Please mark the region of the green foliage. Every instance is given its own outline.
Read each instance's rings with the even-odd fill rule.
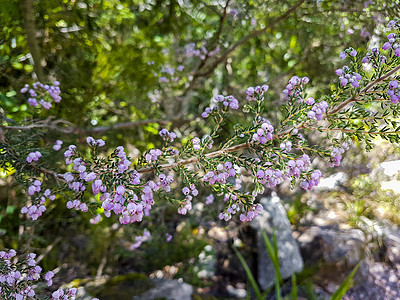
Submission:
[[[200,284],[193,267],[186,265],[188,261],[196,260],[207,243],[201,235],[192,235],[198,224],[187,222],[169,245],[165,243],[164,231],[175,226],[167,223],[142,250],[132,253],[126,251],[122,241],[128,242],[145,227],[158,227],[155,221],[145,220],[143,228],[111,229],[116,219],[105,219],[95,226],[87,226],[89,217],[66,209],[65,204],[71,195],[62,194],[49,204],[47,213],[38,225],[20,216],[19,212],[27,197],[21,186],[26,188],[31,178],[47,178],[50,186],[62,191],[63,185],[50,174],[42,174],[38,168],[63,172],[72,170],[61,165],[63,154],[44,150],[44,159],[35,166],[26,167],[24,163],[29,151],[40,149],[62,138],[65,144],[76,144],[85,159],[92,155],[83,146],[83,134],[90,134],[92,128],[139,120],[156,119],[170,122],[167,127],[177,132],[183,138],[177,147],[186,147],[179,158],[190,157],[193,153],[188,147],[191,136],[202,136],[210,131],[212,123],[207,120],[194,120],[216,94],[231,94],[245,99],[245,86],[268,82],[271,87],[265,102],[252,109],[258,114],[264,109],[264,117],[270,118],[275,125],[292,126],[298,113],[297,106],[280,111],[274,109],[285,102],[278,96],[290,76],[296,74],[313,78],[313,89],[307,93],[317,98],[332,89],[336,103],[344,100],[349,91],[331,83],[334,66],[339,64],[338,53],[357,41],[358,51],[366,50],[368,39],[366,32],[373,33],[379,25],[377,14],[384,17],[398,13],[398,1],[377,1],[365,9],[361,3],[337,1],[306,1],[289,16],[281,18],[297,1],[234,1],[226,9],[217,1],[202,1],[66,0],[62,1],[48,0],[34,1],[35,35],[30,37],[38,43],[40,60],[34,63],[24,24],[26,19],[17,0],[8,0],[0,4],[0,125],[5,126],[25,126],[44,118],[48,120],[61,119],[70,122],[76,130],[71,133],[45,128],[22,131],[5,131],[6,144],[1,141],[4,130],[0,127],[0,178],[1,182],[0,209],[0,246],[40,252],[58,237],[63,238],[42,261],[47,269],[55,268],[60,263],[82,261],[88,264],[91,274],[95,274],[104,256],[113,257],[107,261],[108,271],[122,259],[135,259],[137,254],[143,260],[135,266],[147,272],[183,262],[178,275],[190,282]],[[356,102],[353,109],[330,120],[333,128],[354,131],[348,136],[358,142],[364,139],[368,147],[373,144],[372,132],[399,131],[398,108],[389,119],[388,109],[368,95],[365,102]],[[33,65],[42,67],[46,81],[60,80],[63,100],[50,111],[36,109],[28,105],[19,91],[24,84],[36,81]],[[105,139],[110,147],[123,145],[136,153],[162,146],[162,139],[154,140],[160,125],[153,123],[142,127],[132,127],[93,134]],[[220,130],[210,133],[218,145],[235,136],[227,129],[238,123],[235,134],[256,129],[255,123],[246,127],[245,119],[237,113],[223,119],[215,118]],[[347,207],[354,212],[354,224],[364,215],[372,216],[375,184],[371,182],[355,188],[355,196],[365,199]],[[210,52],[218,46],[222,49],[218,54],[203,60],[197,57],[185,57],[185,46],[192,41],[197,49],[203,46]],[[158,82],[162,67],[176,67],[182,63],[185,67],[177,81],[168,85]],[[279,298],[281,281],[276,241],[264,240],[277,274],[276,293]],[[288,213],[293,224],[308,210],[298,198]],[[379,192],[379,197],[392,213],[391,220],[398,222],[398,203]],[[232,156],[240,166],[251,166],[254,174],[256,161],[245,155]],[[197,181],[197,177],[189,175],[184,166],[175,170],[185,177],[184,184]],[[94,211],[100,200],[81,194],[82,199],[95,205],[89,208]],[[311,145],[311,152],[324,156],[320,145]],[[398,134],[382,135],[391,142],[398,142]],[[216,158],[200,161],[211,165],[220,161]],[[296,297],[296,280],[293,279],[292,297]],[[383,69],[375,74],[365,74],[373,79],[382,74]],[[380,109],[381,113],[371,116],[369,110]],[[271,145],[269,152],[279,151],[278,145]],[[373,90],[387,101],[386,93]],[[216,210],[212,207],[204,210],[211,214]],[[398,59],[392,57],[391,64],[399,63]],[[234,8],[239,12],[235,17],[231,12]],[[266,27],[262,34],[251,36]],[[215,188],[215,192],[224,193],[223,189]],[[167,210],[165,215],[172,216],[172,210]],[[257,284],[249,279],[255,291]],[[251,25],[253,16],[258,25]],[[360,70],[360,64],[355,63],[354,68]],[[112,150],[102,153],[105,158]],[[257,190],[261,190],[261,184],[256,183]],[[132,161],[139,164],[137,155]],[[286,159],[281,159],[277,162],[282,165]],[[14,174],[16,169],[24,171]]]

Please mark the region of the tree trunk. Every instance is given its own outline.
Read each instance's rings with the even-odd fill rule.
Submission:
[[[33,6],[34,0],[20,0],[20,6],[21,14],[23,18],[25,32],[27,36],[27,44],[32,57],[34,63],[33,67],[37,77],[40,82],[46,82],[46,77],[42,65],[42,57],[40,52],[40,48],[38,42],[36,38],[36,30],[34,13]]]

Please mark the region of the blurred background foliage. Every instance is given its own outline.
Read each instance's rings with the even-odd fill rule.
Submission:
[[[382,26],[388,19],[399,16],[399,1],[300,0],[296,1],[187,0],[146,1],[124,0],[0,0],[0,118],[9,124],[26,124],[44,117],[68,121],[78,130],[65,134],[56,130],[26,131],[6,137],[16,147],[22,147],[33,135],[31,149],[53,143],[58,138],[66,144],[84,144],[86,134],[105,139],[109,147],[124,145],[134,160],[140,151],[160,146],[163,141],[156,137],[162,122],[184,140],[190,136],[201,136],[210,130],[207,122],[198,118],[213,96],[220,94],[230,94],[244,100],[247,86],[270,84],[270,91],[265,102],[267,116],[274,124],[281,114],[276,108],[285,102],[279,95],[292,75],[307,76],[311,79],[311,95],[317,97],[329,93],[335,77],[334,71],[340,63],[338,54],[349,46],[361,51],[379,43],[383,36]],[[148,273],[179,263],[183,264],[176,276],[199,285],[194,266],[205,246],[214,242],[203,232],[213,226],[221,205],[217,203],[202,208],[202,214],[183,218],[176,215],[176,207],[160,208],[142,223],[123,227],[116,225],[114,218],[103,220],[97,226],[89,225],[90,216],[65,209],[66,198],[60,194],[37,223],[21,218],[19,211],[24,202],[25,193],[8,173],[2,170],[0,189],[0,248],[17,248],[23,252],[30,251],[46,253],[42,263],[49,270],[62,266],[64,283],[78,276],[94,276],[104,273],[117,274],[131,269]],[[348,173],[350,180],[344,184],[344,189],[330,196],[344,202],[349,224],[357,228],[361,216],[374,219],[381,210],[387,212],[381,216],[399,225],[399,203],[394,196],[381,191],[367,175],[371,169],[361,172],[359,166],[369,162],[369,156],[358,149],[347,155],[348,162],[339,169]],[[62,100],[49,111],[32,108],[19,91],[23,86],[38,80],[45,83],[57,80],[61,82]],[[314,208],[307,203],[302,192],[296,191],[295,195],[289,193],[288,208],[290,222],[296,225]],[[127,250],[135,235],[140,235],[147,227],[153,234],[152,243],[146,243],[136,252]],[[159,122],[147,122],[142,126],[125,126],[116,130],[90,131],[95,128],[151,119]],[[50,169],[62,161],[62,153],[57,153],[46,162]],[[226,127],[241,121],[241,116],[233,114]],[[204,58],[190,54],[189,49],[203,49]],[[165,233],[175,234],[169,245],[165,241]],[[200,203],[208,195],[207,191],[200,191]],[[174,74],[167,74],[164,68],[175,68]],[[222,138],[230,134],[227,128],[221,132]],[[378,155],[376,164],[385,159],[385,155]],[[377,201],[386,207],[376,211]],[[170,82],[159,82],[164,75]],[[180,65],[185,66],[181,72],[175,69]],[[286,186],[278,190],[284,196]]]

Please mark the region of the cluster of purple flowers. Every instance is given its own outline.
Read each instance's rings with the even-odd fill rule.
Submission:
[[[328,164],[329,167],[341,166],[340,165],[342,159],[342,155],[345,151],[349,149],[349,146],[347,142],[344,142],[341,147],[334,147],[330,154],[331,158],[331,160]]]
[[[28,163],[31,163],[33,161],[37,162],[42,156],[42,154],[38,151],[33,152],[29,153],[27,159],[26,159]]]
[[[303,102],[303,99],[301,95],[303,85],[307,84],[309,82],[309,78],[305,77],[301,78],[297,76],[293,76],[289,81],[286,87],[282,92],[288,100],[289,99],[294,99],[301,103]]]
[[[6,251],[0,251],[0,265],[2,266],[0,269],[0,295],[8,295],[18,300],[30,299],[35,297],[35,292],[34,287],[37,282],[40,281],[41,277],[42,268],[36,265],[36,261],[35,260],[36,254],[32,253],[28,254],[26,258],[18,263],[12,263],[11,259],[16,256],[17,252],[13,249]],[[52,279],[54,277],[54,273],[50,271],[43,276],[43,278],[49,287],[53,284]]]
[[[308,167],[311,163],[309,156],[305,154],[301,156],[297,158],[299,159],[295,160],[289,160],[287,163],[287,170],[285,174],[286,176],[295,177],[300,177],[300,176],[302,172],[306,172],[308,169]]]
[[[240,221],[245,222],[249,222],[253,220],[254,218],[258,216],[258,214],[262,212],[263,210],[263,206],[260,204],[255,204],[246,212],[241,214],[240,217]]]
[[[351,48],[346,49],[345,51],[341,52],[339,56],[341,58],[339,59],[344,59],[348,57],[346,56],[356,57],[357,53],[357,51],[353,48],[349,47]]]
[[[287,142],[282,142],[280,145],[280,149],[285,152],[290,152],[292,148],[292,142],[290,141],[285,141]]]
[[[31,219],[36,220],[41,216],[44,211],[46,211],[45,203],[46,199],[47,198],[52,201],[55,199],[55,195],[52,195],[50,190],[48,189],[47,188],[41,197],[36,197],[34,200],[32,205],[28,207],[27,206],[23,206],[20,213],[27,214]],[[40,191],[41,182],[39,180],[35,180],[31,186],[29,187],[28,192],[33,194]]]
[[[87,212],[88,211],[88,207],[86,203],[82,202],[81,201],[76,199],[77,200],[69,201],[67,202],[66,206],[68,209],[72,209],[73,208],[77,210],[79,210],[83,212]]]
[[[235,110],[239,108],[239,104],[238,100],[231,95],[228,96],[218,95],[214,97],[214,98],[216,102],[222,102],[223,106],[228,107]]]
[[[183,201],[181,205],[178,209],[178,213],[184,215],[186,215],[188,211],[192,209],[192,205],[191,201],[193,198],[194,197],[198,195],[198,191],[195,185],[191,183],[190,187],[186,187],[182,188],[182,191],[185,196],[185,201]]]
[[[83,181],[88,182],[95,180],[97,176],[94,172],[86,172],[89,171],[86,166],[87,164],[81,158],[77,157],[77,158],[73,159],[72,163],[74,164],[74,170],[79,173],[79,178]],[[69,183],[69,187],[74,190],[77,191],[84,191],[85,189],[83,183],[83,182],[80,183],[76,181],[73,181],[74,179],[73,175],[68,172],[64,174],[64,179]]]
[[[261,184],[265,185],[270,188],[274,187],[280,183],[281,183],[283,178],[282,177],[283,175],[281,171],[270,168],[267,168],[269,169],[261,170],[261,169],[257,171],[256,176]]]
[[[201,148],[201,140],[197,137],[196,137],[192,139],[192,142],[194,150],[200,150]]]
[[[400,89],[398,81],[394,80],[389,82],[387,93],[390,97],[391,101],[393,104],[400,103]]]
[[[224,107],[228,107],[232,109],[237,110],[239,107],[239,103],[237,99],[234,96],[230,95],[228,96],[218,95],[214,97],[214,100],[218,103],[222,103]],[[213,106],[207,107],[203,113],[201,115],[203,118],[207,118],[212,112],[212,111],[216,111],[218,110],[218,106],[216,105]]]
[[[203,181],[207,182],[211,185],[219,183],[220,184],[225,184],[228,177],[234,177],[236,174],[234,167],[234,165],[230,162],[228,161],[223,164],[222,163],[218,164],[216,170],[214,171],[210,171],[203,176]]]
[[[62,143],[63,145],[63,141],[59,140],[57,140],[55,144],[54,146],[53,144],[53,148],[55,151],[59,151],[61,148]]]
[[[31,195],[32,196],[35,192],[39,193],[41,189],[41,183],[42,185],[41,181],[37,180],[33,181],[33,182],[31,186],[29,186],[28,191],[29,195]]]
[[[39,205],[32,205],[29,207],[24,206],[21,210],[21,213],[26,214],[33,220],[37,220],[43,213],[45,210],[46,212],[46,207],[43,205],[44,203],[44,200],[43,203],[41,202],[40,201]]]
[[[129,248],[129,250],[133,251],[134,250],[140,247],[142,243],[147,241],[151,239],[151,235],[149,231],[146,229],[145,229],[142,236],[135,236],[135,243],[131,244]]]
[[[194,43],[190,43],[185,46],[185,57],[198,57],[202,60],[203,60],[207,57],[205,56],[211,57],[220,52],[220,47],[218,46],[213,50],[212,51],[208,51],[204,45],[199,48],[198,49]]]
[[[261,144],[265,144],[268,140],[272,140],[273,138],[274,127],[268,122],[263,122],[265,123],[262,123],[259,129],[258,128],[255,134],[254,132],[252,139],[254,142],[258,142]]]
[[[66,151],[64,153],[65,161],[66,165],[69,165],[73,162],[71,157],[75,155],[76,155],[76,150],[77,150],[75,145],[70,145]]]
[[[359,82],[362,78],[360,74],[355,72],[352,72],[350,68],[348,66],[344,66],[344,67],[335,71],[336,75],[340,76],[339,77],[340,82],[341,86],[346,86],[347,84],[351,84],[352,86],[356,88],[359,87]]]
[[[375,60],[375,62],[379,62],[384,64],[387,60],[387,57],[383,55],[380,54],[380,50],[377,48],[372,48],[370,53],[369,51],[364,58],[363,56],[362,63],[368,63]],[[373,67],[373,68],[377,68],[377,66],[374,62]]]
[[[206,199],[205,204],[208,205],[212,204],[213,203],[215,199],[213,194],[211,194],[207,196]]]
[[[52,293],[52,300],[75,300],[76,296],[76,292],[77,292],[76,288],[66,288],[65,290],[61,289],[59,289],[56,291]],[[92,300],[98,299],[97,298],[93,298]]]
[[[32,106],[36,107],[39,105],[48,110],[50,109],[52,105],[51,102],[46,101],[43,99],[39,100],[39,103],[37,98],[41,97],[44,98],[48,95],[50,96],[50,99],[53,99],[55,103],[59,103],[61,100],[59,84],[61,84],[57,81],[54,81],[52,85],[43,84],[39,82],[33,83],[32,88],[27,84],[21,89],[21,93],[29,93],[30,97],[28,99],[28,103]]]
[[[240,209],[238,205],[234,203],[230,205],[229,205],[225,211],[220,213],[219,215],[219,219],[227,221],[231,219],[233,215],[240,211]]]
[[[157,191],[161,188],[168,193],[171,189],[170,186],[174,179],[171,175],[160,174],[158,177],[159,182],[149,181],[143,185],[141,200],[138,204],[138,198],[135,193],[131,190],[127,190],[126,194],[126,198],[128,201],[126,206],[122,206],[125,204],[125,199],[120,193],[123,191],[121,187],[120,191],[117,190],[117,194],[112,201],[107,203],[114,203],[112,208],[108,205],[107,210],[113,209],[116,214],[121,214],[120,218],[119,220],[121,224],[126,224],[141,221],[144,215],[148,216],[151,209],[154,204],[153,192]],[[140,183],[139,179],[140,177],[138,172],[131,181],[132,184]],[[107,209],[106,208],[103,204],[103,208]]]
[[[117,165],[118,169],[118,173],[123,173],[128,170],[128,169],[131,164],[132,163],[128,160],[125,152],[123,146],[118,146],[115,151],[115,155],[119,158],[119,161]],[[147,155],[146,158],[147,160]]]
[[[309,179],[304,181],[301,183],[301,187],[306,190],[311,190],[313,187],[318,185],[319,184],[319,180],[322,176],[322,174],[320,170],[315,170],[310,174]]]
[[[398,36],[394,33],[390,33],[387,37],[388,38],[388,42],[384,43],[384,44],[382,47],[383,50],[393,49],[394,51],[395,56],[400,56],[400,36]]]
[[[310,119],[322,120],[323,115],[326,111],[328,107],[328,103],[325,101],[321,101],[323,102],[315,103],[314,104],[310,111],[308,111],[307,115],[309,119]],[[313,103],[313,101],[309,101],[311,99],[315,100],[313,98],[309,98],[306,100],[310,102],[306,103]],[[311,105],[313,104],[308,104]]]
[[[204,109],[206,110],[200,115],[204,118],[206,118],[213,112],[211,111],[216,111],[218,110],[218,106],[216,105],[212,107],[208,107]]]
[[[174,132],[170,132],[166,129],[164,128],[159,131],[159,135],[163,138],[164,141],[168,141],[173,142],[176,137],[177,137],[175,133]]]
[[[93,147],[97,146],[101,147],[105,145],[105,141],[101,139],[96,140],[92,137],[87,137],[87,139],[86,140],[88,145]]]
[[[259,87],[261,86],[251,87],[247,88],[246,93],[246,100],[249,101],[253,101],[264,100],[263,96],[265,92],[269,89],[269,86],[267,85],[262,85],[264,86]]]
[[[164,66],[161,68],[160,75],[158,80],[161,84],[162,82],[167,83],[171,81],[175,82],[179,81],[179,77],[177,76],[173,77],[174,73],[175,75],[175,69],[171,67],[167,66]],[[184,67],[183,65],[179,65],[176,69],[176,71],[180,71],[179,72],[183,71]],[[164,74],[166,75],[163,75]]]
[[[94,225],[99,223],[101,220],[101,215],[99,214],[98,213],[95,217],[91,218],[89,222]]]
[[[159,174],[161,175],[158,176],[159,182],[156,184],[164,189],[164,191],[169,192],[171,191],[171,186],[170,188],[171,183],[175,180],[174,179],[172,175]]]
[[[149,163],[157,161],[159,156],[161,156],[163,154],[161,150],[159,149],[151,149],[145,156],[145,160]]]
[[[157,182],[149,181],[145,183],[141,182],[140,174],[135,170],[129,171],[128,183],[125,175],[131,163],[127,158],[126,154],[122,146],[117,147],[112,156],[116,159],[109,168],[106,174],[112,174],[115,179],[113,183],[114,187],[112,190],[108,190],[102,180],[98,178],[98,174],[105,171],[103,166],[98,170],[96,164],[87,163],[77,156],[76,147],[72,144],[64,154],[67,164],[74,164],[74,171],[77,173],[65,173],[64,178],[71,189],[77,192],[85,191],[87,182],[92,182],[92,191],[94,195],[101,193],[100,198],[105,217],[110,217],[112,211],[119,216],[119,220],[121,224],[126,224],[134,222],[141,221],[144,215],[149,215],[150,210],[154,204],[153,193],[161,188],[168,193],[171,190],[170,185],[174,180],[171,175],[159,174]],[[73,208],[84,211],[88,210],[87,204],[77,200],[67,202],[67,208]],[[161,150],[153,149],[144,157],[148,162],[155,161],[162,154]],[[93,146],[97,145],[102,146],[101,140],[95,140],[88,137],[88,144]],[[141,189],[140,200],[130,186],[135,184],[135,189]],[[98,223],[102,218],[98,215],[90,220],[92,224]]]
[[[184,215],[188,214],[186,213],[192,209],[192,205],[191,200],[188,200],[187,197],[186,198],[181,204],[177,211],[178,213],[179,214]]]

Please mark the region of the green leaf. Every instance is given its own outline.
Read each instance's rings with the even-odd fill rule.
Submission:
[[[358,262],[358,263],[352,271],[339,287],[336,291],[330,298],[330,300],[339,300],[343,298],[343,297],[350,288],[351,288],[352,284],[352,280],[356,273],[360,265],[360,262]]]

